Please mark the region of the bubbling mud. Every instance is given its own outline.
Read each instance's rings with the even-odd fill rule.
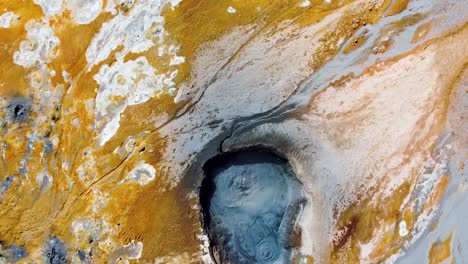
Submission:
[[[295,221],[303,203],[302,185],[298,182],[287,160],[280,157],[270,150],[258,148],[227,153],[216,157],[208,161],[203,168],[205,175],[200,191],[200,199],[202,207],[204,226],[210,240],[212,256],[219,263],[289,263],[294,248],[297,244],[298,236],[295,227]]]

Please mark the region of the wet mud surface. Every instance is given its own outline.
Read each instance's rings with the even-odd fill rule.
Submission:
[[[269,150],[255,148],[221,155],[209,160],[203,168],[206,175],[200,191],[205,227],[211,241],[213,254],[219,263],[288,263],[290,258],[292,249],[296,243],[294,228],[295,220],[302,203],[302,186],[296,179],[287,161]]]
[[[57,238],[57,237],[53,237],[48,240],[47,240],[45,244],[44,257],[44,261],[45,263],[56,264],[60,264],[67,263],[67,251],[66,246],[63,241]]]

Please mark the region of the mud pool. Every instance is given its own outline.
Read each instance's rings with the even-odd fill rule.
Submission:
[[[296,243],[294,228],[295,220],[302,203],[301,185],[296,179],[287,161],[281,158],[272,152],[265,149],[249,149],[219,156],[207,162],[204,167],[206,176],[201,189],[201,202],[203,207],[205,224],[208,233],[213,245],[213,254],[219,263],[288,263],[292,249]]]

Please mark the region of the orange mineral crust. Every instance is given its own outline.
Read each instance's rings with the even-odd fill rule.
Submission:
[[[0,263],[366,263],[463,263],[468,257],[468,231],[464,226],[468,210],[468,122],[468,70],[468,5],[467,1],[381,0],[226,0],[0,0]],[[221,201],[234,189],[241,193],[234,205],[219,203],[203,193],[202,184],[207,183],[206,167],[220,156],[246,149],[251,153],[267,150],[277,156],[293,179],[290,187],[262,182],[253,169],[245,169],[229,184]],[[210,218],[215,210],[234,214],[221,219],[235,219],[231,231],[210,229],[219,218]],[[257,201],[276,202],[285,208],[255,207]],[[235,213],[249,215],[244,220]],[[212,209],[211,203],[222,207]]]

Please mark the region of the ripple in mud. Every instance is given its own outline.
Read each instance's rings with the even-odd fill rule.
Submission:
[[[231,153],[224,154],[208,161],[203,168],[206,176],[202,184],[200,192],[200,200],[202,205],[204,225],[210,239],[214,258],[220,263],[288,263],[291,257],[292,249],[296,244],[297,237],[294,227],[294,222],[303,202],[302,191],[302,185],[296,180],[288,162],[267,149],[249,149]]]

